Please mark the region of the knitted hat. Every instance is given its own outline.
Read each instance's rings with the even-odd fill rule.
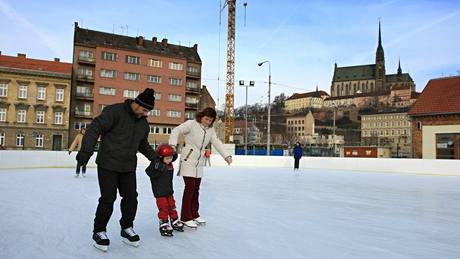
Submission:
[[[154,108],[155,96],[155,92],[154,90],[150,88],[146,88],[143,92],[136,97],[135,102],[141,106],[149,110],[151,110]]]

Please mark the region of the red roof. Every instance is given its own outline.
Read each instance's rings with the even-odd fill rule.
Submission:
[[[51,72],[60,73],[71,74],[72,68],[72,64],[58,61],[59,60],[51,61],[34,59],[26,58],[25,54],[20,54],[16,57],[3,55],[0,54],[0,67],[4,67],[22,69],[35,70],[43,72]]]
[[[320,91],[316,91],[304,93],[294,93],[293,95],[286,99],[287,100],[291,100],[310,97],[315,97],[319,98],[323,96],[328,96],[330,95],[326,92],[322,90],[318,90]]]
[[[427,85],[422,92],[415,103],[410,110],[408,115],[420,115],[443,114],[460,113],[460,76],[454,76],[456,77],[451,77],[435,79],[430,80]]]

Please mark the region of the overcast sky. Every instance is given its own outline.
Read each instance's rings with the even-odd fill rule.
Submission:
[[[318,87],[329,92],[335,61],[340,67],[374,63],[377,44],[379,17],[382,25],[382,37],[387,73],[396,73],[399,58],[404,72],[409,72],[416,84],[417,90],[421,91],[429,79],[458,74],[460,69],[460,1],[423,1],[418,0],[400,1],[396,0],[382,1],[349,1],[253,0],[237,1],[236,54],[235,80],[256,80],[256,87],[249,90],[249,103],[267,102],[268,63],[259,68],[256,63],[266,60],[271,61],[272,87],[272,98],[283,92],[288,96],[295,92],[311,91]],[[5,56],[26,53],[28,57],[49,60],[59,56],[62,61],[71,62],[73,35],[73,24],[76,20],[84,28],[133,36],[141,35],[149,39],[155,36],[160,39],[166,37],[170,43],[191,46],[196,43],[203,63],[202,72],[202,83],[206,85],[221,106],[225,101],[227,9],[222,12],[222,22],[219,26],[220,0],[203,0],[197,1],[177,0],[99,1],[52,1],[0,0],[0,49]],[[245,101],[244,88],[235,84],[235,106],[243,105]],[[244,27],[245,15],[243,2],[247,2],[246,23]]]

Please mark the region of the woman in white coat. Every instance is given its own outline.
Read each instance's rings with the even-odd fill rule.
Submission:
[[[178,175],[183,177],[185,183],[185,187],[182,200],[181,219],[185,226],[195,228],[200,224],[207,222],[198,214],[199,206],[199,190],[204,166],[206,146],[211,143],[230,166],[232,162],[232,158],[230,154],[226,152],[222,143],[218,138],[214,129],[213,124],[216,118],[216,111],[210,106],[197,114],[196,120],[189,120],[176,127],[171,133],[169,140],[171,146],[176,147],[180,134],[183,134],[185,138],[185,145],[182,150],[180,158],[180,163]]]

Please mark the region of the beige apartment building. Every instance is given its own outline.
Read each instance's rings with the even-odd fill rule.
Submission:
[[[401,108],[399,109],[391,109],[383,110],[361,115],[361,135],[362,145],[367,146],[391,147],[391,157],[412,157],[412,148],[411,125],[408,113],[409,108]]]
[[[25,54],[19,54],[15,57],[0,54],[0,146],[6,149],[15,149],[64,150],[68,145],[68,141],[70,90],[71,64],[62,62],[57,58],[53,61],[42,60],[27,58]]]

